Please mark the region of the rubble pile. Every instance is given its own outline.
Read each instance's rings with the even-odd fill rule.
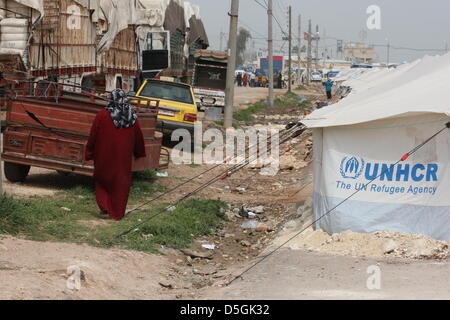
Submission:
[[[291,217],[292,219],[285,224],[278,238],[275,240],[273,245],[266,250],[269,251],[278,246],[302,230],[306,230],[286,246],[294,250],[307,250],[313,252],[340,255],[377,258],[385,257],[415,259],[441,260],[450,258],[450,242],[437,240],[423,235],[408,234],[392,231],[382,231],[366,234],[349,231],[331,235],[321,230],[314,230],[311,226],[313,222],[312,200],[308,199],[303,206],[298,209],[297,214]]]

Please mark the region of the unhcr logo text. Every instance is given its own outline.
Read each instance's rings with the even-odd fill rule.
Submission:
[[[352,156],[354,157],[344,157],[340,165],[340,173],[343,178],[356,180],[362,176],[368,181],[379,179],[380,181],[395,182],[434,182],[438,181],[439,165],[434,163],[426,164],[393,164],[370,162],[366,162],[363,158]]]

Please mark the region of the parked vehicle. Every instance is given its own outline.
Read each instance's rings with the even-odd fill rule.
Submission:
[[[327,78],[332,79],[336,77],[338,74],[339,76],[340,71],[331,71],[327,73]]]
[[[283,65],[284,57],[280,56],[274,56],[273,59],[273,69],[274,75],[276,75],[283,71],[284,63]],[[268,76],[268,71],[269,67],[268,62],[268,58],[260,58],[260,68],[263,74],[263,75]]]
[[[225,106],[225,94],[227,74],[227,67],[228,55],[224,52],[219,52],[202,50],[198,50],[195,55],[195,61],[193,79],[192,84],[197,101],[200,102],[202,110],[209,107],[218,107],[223,109]]]
[[[136,94],[136,101],[140,101],[139,98],[143,98],[158,101],[159,105],[158,122],[158,128],[165,133],[170,133],[177,129],[186,129],[193,134],[194,130],[194,126],[197,120],[197,115],[198,111],[194,93],[192,87],[187,84],[152,79],[150,80],[145,80],[144,82]],[[146,103],[145,99],[142,103]]]
[[[317,71],[313,71],[315,72],[311,72],[311,78],[310,80],[314,82],[322,82],[322,73]]]
[[[32,166],[39,167],[58,171],[92,176],[94,171],[93,163],[85,160],[85,151],[92,124],[98,112],[106,106],[107,99],[89,94],[67,92],[63,90],[64,85],[52,83],[47,81],[31,82],[27,81],[25,85],[20,81],[3,85],[8,92],[2,96],[7,105],[6,121],[7,125],[3,135],[3,152],[0,156],[4,162],[4,172],[7,179],[12,182],[21,182],[25,180]],[[135,160],[133,164],[133,171],[139,171],[158,168],[161,154],[162,135],[156,132],[156,126],[159,101],[148,100],[136,106],[145,140],[147,157]]]

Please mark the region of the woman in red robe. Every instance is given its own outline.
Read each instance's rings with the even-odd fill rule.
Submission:
[[[101,211],[100,215],[104,218],[110,218],[118,221],[122,219],[125,215],[129,194],[132,182],[132,168],[133,156],[136,158],[146,157],[144,140],[139,121],[135,112],[129,104],[125,94],[123,90],[119,89],[112,92],[112,102],[103,110],[99,112],[93,123],[85,154],[86,160],[94,160],[95,169],[94,174],[94,178],[96,185],[96,197],[98,205]]]

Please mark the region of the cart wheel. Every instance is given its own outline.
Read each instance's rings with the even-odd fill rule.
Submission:
[[[14,183],[21,182],[25,181],[25,180],[29,173],[31,167],[30,166],[13,163],[5,162],[4,165],[4,170],[5,176],[9,181]]]

